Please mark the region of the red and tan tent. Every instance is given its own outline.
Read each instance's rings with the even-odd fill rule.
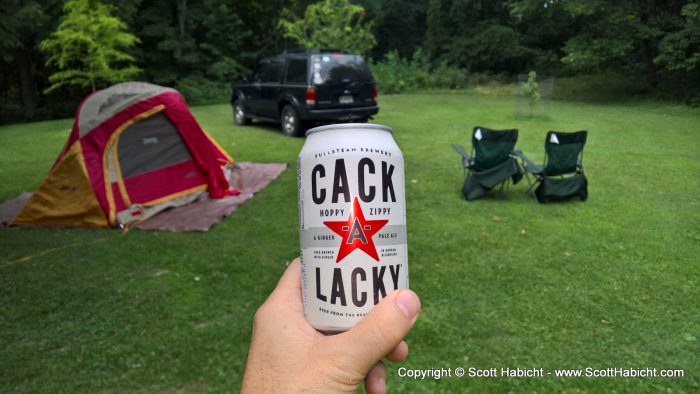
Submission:
[[[116,227],[143,220],[167,208],[180,206],[191,202],[206,194],[213,198],[222,198],[230,194],[226,172],[233,160],[198,124],[190,112],[182,96],[175,90],[147,83],[125,82],[91,94],[79,107],[70,136],[47,177],[13,220],[12,225],[27,226],[59,225],[66,226]]]

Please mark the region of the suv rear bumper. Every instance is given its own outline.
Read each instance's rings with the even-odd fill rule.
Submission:
[[[318,120],[343,121],[365,119],[378,113],[379,108],[376,104],[372,106],[344,108],[340,109],[307,109],[307,120]]]

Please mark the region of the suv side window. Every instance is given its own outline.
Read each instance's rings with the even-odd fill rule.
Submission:
[[[269,64],[268,62],[263,62],[258,65],[254,73],[252,78],[253,82],[258,83],[263,82],[265,74]]]
[[[287,65],[287,69],[286,74],[285,83],[292,84],[307,84],[307,74],[308,62],[306,58],[293,58],[288,60]]]
[[[279,82],[280,73],[283,63],[279,61],[275,61],[268,63],[268,64],[264,74],[262,82],[269,83]]]

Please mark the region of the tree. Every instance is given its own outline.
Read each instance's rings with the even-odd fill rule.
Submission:
[[[237,2],[233,4],[226,0],[205,0],[193,1],[151,0],[142,4],[134,18],[134,32],[140,37],[139,56],[140,64],[143,68],[145,79],[160,85],[176,87],[190,104],[217,99],[230,95],[230,83],[237,80],[244,71],[243,65],[251,55],[244,49],[244,42],[248,40],[252,41],[251,33],[238,14],[241,8],[252,3]],[[262,42],[262,36],[254,37]]]
[[[122,52],[137,43],[139,39],[126,31],[126,25],[116,17],[112,16],[113,6],[102,4],[99,0],[68,0],[64,7],[64,17],[56,30],[45,40],[41,42],[40,49],[50,54],[46,64],[55,67],[59,70],[49,77],[50,87],[44,91],[47,93],[64,85],[90,86],[94,92],[99,84],[120,82],[128,79],[141,70],[133,65],[135,59],[132,55]]]
[[[16,85],[24,110],[25,118],[34,118],[39,101],[39,90],[37,82],[37,63],[42,63],[35,49],[37,42],[49,33],[51,26],[52,12],[56,8],[55,1],[45,1],[41,2],[31,1],[10,0],[5,2],[0,8],[0,62],[7,64],[12,64],[16,73],[16,80],[12,80],[12,85]]]
[[[512,28],[490,21],[478,22],[475,27],[469,30],[470,34],[456,38],[446,45],[447,52],[444,56],[453,64],[475,71],[486,72],[500,72],[517,73],[526,67],[532,51],[520,44],[520,34]]]
[[[366,55],[376,44],[376,40],[371,32],[373,24],[364,20],[365,12],[363,6],[351,4],[348,0],[323,0],[307,7],[304,18],[294,18],[291,12],[284,12],[277,25],[283,32],[284,36],[293,40],[305,48],[339,48]]]
[[[527,54],[532,66],[538,70],[550,74],[557,74],[564,66],[560,60],[565,54],[561,51],[567,40],[577,32],[574,20],[555,0],[508,0],[508,6],[512,20],[511,27],[519,33],[520,45],[527,49]]]
[[[700,68],[700,1],[695,1],[683,6],[681,13],[685,21],[680,30],[671,33],[665,36],[661,41],[659,45],[659,56],[656,57],[655,62],[666,67],[670,70],[678,70],[690,72]]]
[[[521,44],[522,38],[520,32],[513,28],[511,10],[506,2],[483,0],[464,1],[460,0],[429,0],[427,11],[427,27],[425,43],[425,50],[433,60],[446,60],[451,64],[474,71],[485,72],[503,72],[516,73],[522,71],[529,62],[533,52]]]
[[[410,58],[414,52],[422,46],[426,31],[426,7],[425,0],[363,0],[362,3],[368,15],[373,21],[373,32],[377,41],[377,45],[372,52],[374,59],[381,58],[392,50],[396,50],[401,57]]]
[[[449,25],[446,22],[446,13],[443,9],[443,0],[429,0],[426,11],[426,16],[425,51],[431,58],[435,58],[440,55],[443,47],[446,42],[450,42],[449,37],[449,33],[447,29]]]
[[[289,41],[279,27],[279,21],[282,16],[303,15],[307,7],[315,1],[311,0],[267,0],[265,1],[235,1],[231,6],[234,13],[241,19],[244,29],[249,32],[249,36],[245,38],[239,51],[239,60],[241,64],[250,68],[254,67],[262,57],[275,54],[284,49],[288,48],[287,42]]]
[[[677,30],[682,21],[680,13],[684,0],[649,0],[641,2],[633,0],[617,1],[582,0],[575,2],[553,2],[552,6],[561,6],[575,18],[575,22],[580,28],[573,36],[568,39],[564,47],[566,55],[561,59],[579,71],[599,71],[609,67],[622,65],[633,72],[645,69],[649,86],[656,87],[658,83],[659,64],[655,62],[658,52],[659,43],[666,34]]]
[[[539,86],[537,80],[537,73],[534,71],[530,71],[528,74],[528,79],[524,87],[525,95],[527,96],[530,109],[529,115],[532,116],[534,109],[540,101],[541,97],[539,93]]]

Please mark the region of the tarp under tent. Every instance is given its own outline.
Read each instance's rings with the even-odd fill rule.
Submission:
[[[183,98],[176,90],[142,82],[128,82],[118,84],[88,96],[79,107],[69,138],[44,181],[26,202],[10,224],[14,226],[47,226],[122,227],[140,223],[166,209],[185,205],[201,199],[220,199],[240,193],[229,182],[235,169],[232,158],[201,128],[190,112]],[[267,172],[254,187],[258,191],[283,171],[287,164],[277,164],[274,168],[264,165]],[[250,173],[257,169],[253,163],[242,167]]]

